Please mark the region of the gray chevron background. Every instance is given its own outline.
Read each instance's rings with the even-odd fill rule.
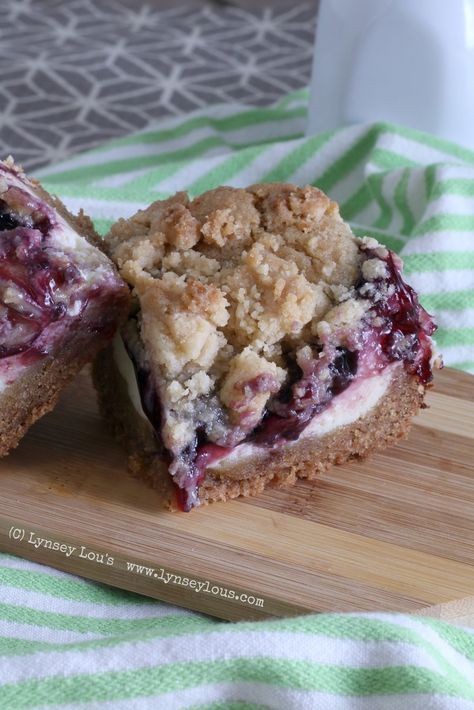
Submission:
[[[0,0],[0,155],[11,153],[30,170],[154,123],[160,118],[223,102],[241,102],[258,105],[271,103],[285,93],[306,84],[310,74],[316,2],[281,1],[226,3],[194,1],[185,3],[145,2],[134,0]]]

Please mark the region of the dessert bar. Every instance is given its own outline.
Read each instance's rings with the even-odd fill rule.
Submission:
[[[185,193],[154,203],[127,220],[118,220],[106,238],[107,251],[134,292],[131,315],[112,345],[97,358],[94,375],[102,411],[128,451],[131,472],[165,491],[170,506],[186,510],[203,503],[257,493],[267,486],[290,485],[298,478],[312,479],[329,466],[388,446],[407,434],[411,419],[423,403],[424,389],[432,381],[434,323],[402,277],[402,260],[371,237],[356,238],[340,216],[338,206],[317,188],[278,184],[262,184],[243,189],[220,187],[190,201]]]

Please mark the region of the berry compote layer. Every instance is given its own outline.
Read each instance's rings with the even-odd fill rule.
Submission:
[[[25,368],[43,358],[55,355],[84,329],[89,337],[112,338],[117,326],[117,311],[122,309],[128,296],[124,285],[104,255],[83,237],[49,204],[39,195],[37,187],[11,161],[0,163],[0,391],[17,379]],[[78,338],[85,344],[88,338]]]

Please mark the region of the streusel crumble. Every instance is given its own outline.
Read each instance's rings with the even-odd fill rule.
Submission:
[[[97,361],[95,377],[103,410],[129,448],[131,469],[157,486],[170,479],[176,489],[179,508],[187,510],[201,502],[253,493],[268,485],[289,484],[297,477],[312,477],[325,466],[388,444],[405,433],[410,419],[422,403],[424,386],[431,380],[431,335],[435,327],[411,288],[402,281],[400,259],[369,236],[358,240],[340,217],[337,205],[317,188],[278,184],[262,184],[243,189],[220,187],[190,201],[185,193],[154,203],[127,220],[118,220],[106,238],[108,252],[132,290],[134,304],[130,318],[121,331],[121,338]]]

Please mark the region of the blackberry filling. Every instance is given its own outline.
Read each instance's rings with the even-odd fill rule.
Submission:
[[[187,471],[186,477],[180,486],[175,482],[175,491],[177,504],[180,510],[184,512],[188,512],[195,506],[199,504],[198,489],[204,480],[206,475],[206,469],[214,463],[227,456],[233,448],[220,446],[208,441],[206,435],[203,430],[199,430],[192,445],[186,448],[180,455],[179,467]]]
[[[0,201],[0,360],[15,357],[13,375],[17,365],[27,365],[44,356],[51,355],[64,338],[69,323],[80,320],[85,309],[94,301],[108,301],[100,276],[95,280],[91,267],[85,262],[87,256],[69,254],[62,249],[62,231],[69,229],[68,225],[58,217],[49,205],[35,196],[26,188],[20,187],[20,178],[1,163],[0,168],[0,179],[3,174],[9,176],[6,181],[8,187],[2,193]],[[89,332],[99,332],[106,337],[112,337],[116,328],[110,315],[103,313],[88,321]],[[9,371],[11,363],[5,363],[2,373]],[[85,255],[89,246],[84,239]]]
[[[7,204],[4,200],[0,200],[0,232],[3,231],[15,229],[17,227],[21,226],[25,226],[23,221],[21,219],[19,214],[9,209]]]
[[[433,376],[431,367],[432,347],[430,336],[438,329],[432,318],[420,304],[416,292],[402,279],[398,258],[392,251],[384,259],[388,274],[385,279],[379,278],[370,283],[364,282],[358,287],[358,296],[364,299],[374,300],[372,307],[375,314],[381,321],[381,325],[372,327],[382,365],[386,362],[403,361],[408,372],[418,376],[421,383],[425,385],[432,381]],[[375,252],[367,250],[367,257],[376,256]],[[384,289],[387,295],[382,298],[376,298]]]
[[[287,391],[283,393],[283,399],[278,397],[270,403],[261,424],[244,440],[262,446],[271,446],[293,440],[297,440],[299,436],[311,419],[326,408],[334,397],[346,389],[357,373],[357,352],[352,352],[340,346],[334,359],[328,366],[330,376],[321,387],[320,371],[322,362],[316,353],[315,359],[310,364],[310,370],[306,377],[299,368],[299,374],[293,372],[294,380],[290,384],[292,393],[289,399]]]
[[[333,397],[343,392],[354,378],[357,372],[358,352],[353,352],[345,348],[341,348],[340,353],[331,365],[330,368],[333,375],[333,379],[331,387],[331,394]]]
[[[2,297],[0,316],[0,358],[9,357],[23,352],[34,347],[36,341],[45,328],[66,315],[70,299],[67,292],[73,294],[73,289],[81,283],[81,276],[79,270],[71,264],[65,265],[58,254],[46,252],[43,246],[43,237],[38,230],[21,227],[2,235],[0,242],[0,290]],[[44,349],[47,344],[43,343],[37,351],[37,355],[46,354]]]
[[[40,211],[38,202],[15,186],[5,193],[26,209],[33,209],[32,213],[23,215],[11,208],[5,200],[0,200],[0,292],[1,296],[0,311],[0,359],[28,352],[28,360],[48,353],[48,343],[43,342],[36,347],[38,338],[48,326],[64,317],[72,301],[77,301],[76,289],[82,282],[80,271],[66,260],[64,255],[49,245],[44,230],[52,226],[49,210]]]

